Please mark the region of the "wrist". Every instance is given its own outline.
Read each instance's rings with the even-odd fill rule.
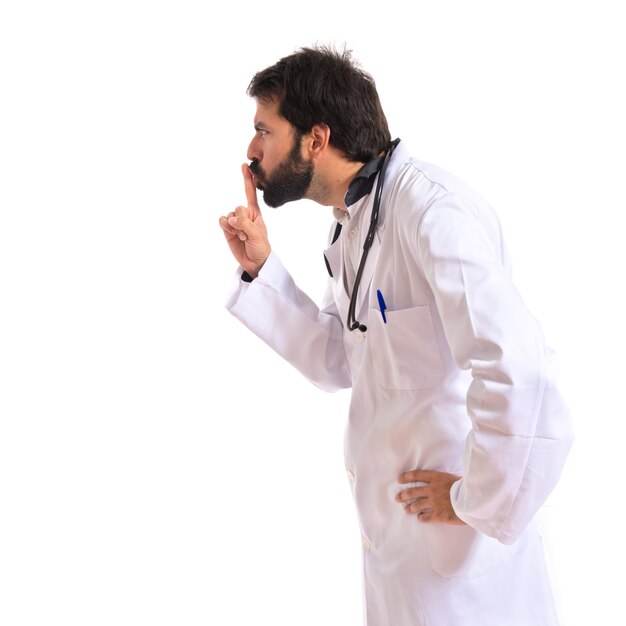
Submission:
[[[269,257],[268,253],[268,257],[262,260],[258,265],[251,267],[243,268],[243,271],[241,277],[245,282],[252,282],[259,274],[265,263]]]

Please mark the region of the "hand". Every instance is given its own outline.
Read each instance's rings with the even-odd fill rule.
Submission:
[[[412,487],[401,491],[396,495],[396,501],[400,503],[409,503],[404,507],[407,514],[416,514],[419,522],[435,522],[447,524],[466,525],[456,514],[451,504],[450,491],[452,484],[463,476],[437,471],[415,470],[401,474],[398,479],[399,483],[403,484],[415,482],[423,482],[423,486]]]
[[[226,216],[220,218],[219,222],[234,257],[249,275],[255,278],[270,254],[271,248],[268,240],[266,228],[258,204],[256,190],[252,175],[247,164],[242,164],[242,170],[247,201],[247,207],[241,206]]]

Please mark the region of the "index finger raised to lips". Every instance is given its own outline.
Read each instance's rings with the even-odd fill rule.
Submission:
[[[248,208],[257,211],[259,210],[257,198],[257,190],[248,164],[244,163],[242,166],[242,174],[243,172],[245,190]]]

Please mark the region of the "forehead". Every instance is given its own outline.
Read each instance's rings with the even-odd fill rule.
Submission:
[[[254,122],[256,124],[263,123],[267,125],[278,126],[290,126],[289,122],[278,113],[278,100],[274,99],[270,100],[263,100],[257,99],[256,104],[256,112]]]

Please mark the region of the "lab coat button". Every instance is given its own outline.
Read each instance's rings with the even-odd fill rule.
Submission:
[[[371,549],[371,545],[369,541],[364,537],[363,538],[363,546],[366,551],[368,551]]]
[[[357,230],[355,229],[350,230],[350,233],[349,233],[351,237],[355,237],[357,234]]]
[[[365,337],[364,333],[358,329],[354,331],[354,336],[357,343],[361,343],[364,341]]]
[[[350,470],[346,470],[348,476],[351,481],[353,481],[355,480],[355,476],[353,472]]]

